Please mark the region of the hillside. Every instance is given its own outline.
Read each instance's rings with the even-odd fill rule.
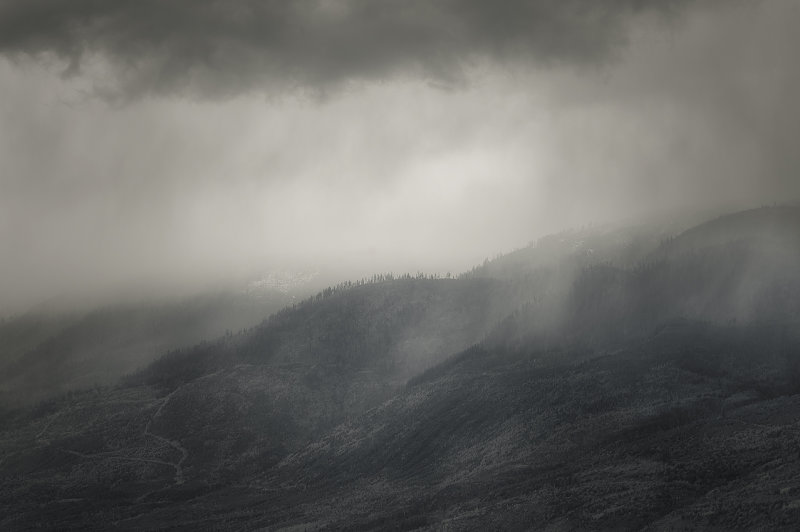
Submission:
[[[293,294],[270,291],[257,296],[223,292],[160,302],[145,302],[107,306],[86,312],[34,311],[4,320],[0,327],[0,404],[30,404],[67,391],[115,383],[120,377],[145,366],[167,351],[206,340],[212,340],[222,335],[255,325],[293,300]]]
[[[572,241],[560,235],[489,262],[456,279],[382,277],[371,283],[345,283],[277,313],[253,329],[169,353],[114,386],[66,394],[30,408],[6,409],[0,419],[2,528],[149,529],[419,529],[671,529],[684,527],[794,529],[800,521],[800,447],[796,444],[800,410],[800,220],[797,209],[768,208],[729,215],[668,236],[660,229],[588,230]]]

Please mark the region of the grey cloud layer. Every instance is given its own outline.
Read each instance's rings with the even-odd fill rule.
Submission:
[[[65,61],[67,76],[89,71],[94,57],[101,57],[112,65],[101,75],[89,75],[96,83],[96,89],[112,95],[136,96],[152,93],[189,93],[209,97],[228,95],[254,89],[278,90],[300,88],[323,91],[349,81],[371,81],[402,75],[422,76],[443,83],[459,82],[467,65],[484,59],[514,63],[519,61],[591,63],[606,59],[625,39],[628,18],[641,12],[675,13],[683,0],[554,0],[489,2],[484,0],[315,0],[286,1],[238,0],[7,0],[0,4],[0,51],[11,57],[55,55]]]

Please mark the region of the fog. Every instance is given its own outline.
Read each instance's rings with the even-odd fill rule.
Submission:
[[[0,314],[20,311],[60,294],[114,294],[144,285],[189,290],[278,268],[330,270],[352,278],[374,271],[456,272],[554,231],[587,224],[624,221],[694,209],[725,210],[799,199],[798,161],[800,69],[794,56],[799,44],[800,3],[792,2],[508,2],[501,8],[485,2],[324,2],[282,3],[31,1],[0,2]]]

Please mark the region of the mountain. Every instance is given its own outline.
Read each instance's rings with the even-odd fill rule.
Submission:
[[[385,529],[636,529],[717,528],[797,529],[800,518],[800,448],[797,444],[800,398],[800,209],[776,207],[736,213],[670,233],[663,225],[590,229],[556,235],[486,263],[455,279],[381,275],[367,282],[343,283],[277,312],[257,327],[170,352],[112,386],[70,392],[30,407],[6,408],[0,415],[0,500],[2,529]]]
[[[111,305],[80,312],[36,310],[4,320],[0,325],[0,404],[30,404],[70,390],[113,384],[122,376],[145,366],[167,351],[253,326],[307,292],[285,286],[267,286],[262,283],[241,292],[223,291],[189,297]]]

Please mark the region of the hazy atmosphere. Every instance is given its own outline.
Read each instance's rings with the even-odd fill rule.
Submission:
[[[454,531],[495,530],[800,530],[800,105],[800,0],[0,0],[0,530],[377,530]]]
[[[457,272],[556,230],[693,209],[730,209],[796,201],[800,192],[798,139],[800,135],[800,67],[798,63],[800,3],[791,0],[711,2],[654,1],[369,1],[235,2],[203,1],[1,0],[0,17],[0,315],[20,312],[54,295],[112,292],[143,283],[199,286],[265,269],[333,269],[359,275],[374,271]]]

